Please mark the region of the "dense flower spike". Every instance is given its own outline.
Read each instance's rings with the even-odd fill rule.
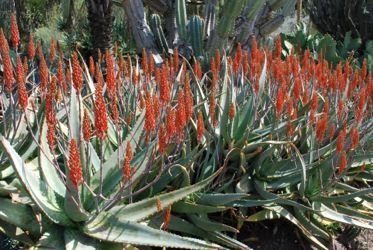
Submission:
[[[339,173],[342,174],[345,170],[347,166],[347,155],[345,151],[342,151],[340,154],[339,162],[338,167]]]
[[[58,61],[57,72],[56,74],[58,82],[59,87],[60,87],[65,95],[67,92],[67,85],[65,77],[63,62],[61,58]]]
[[[159,89],[160,93],[160,100],[163,105],[165,105],[169,103],[170,99],[170,90],[167,73],[168,69],[167,69],[164,64],[160,73],[160,85]]]
[[[89,68],[90,76],[93,78],[95,75],[95,64],[94,60],[92,56],[90,56],[89,59]]]
[[[197,141],[200,142],[201,142],[202,139],[205,131],[204,121],[202,112],[200,112],[198,113],[197,128]]]
[[[344,149],[345,139],[347,131],[345,130],[347,130],[347,126],[345,124],[339,133],[337,140],[336,152],[337,151],[339,153],[343,151]]]
[[[184,98],[185,96],[183,91],[179,91],[178,96],[178,100],[176,116],[176,121],[175,123],[176,127],[176,131],[178,135],[178,136],[182,136],[184,131],[185,126],[187,121],[186,118],[185,100]]]
[[[28,103],[28,97],[25,84],[25,75],[23,65],[21,60],[19,56],[17,58],[16,71],[16,75],[18,87],[19,100],[19,104],[23,112],[27,107]]]
[[[96,135],[98,139],[103,140],[105,139],[107,135],[108,125],[108,121],[107,112],[103,95],[102,90],[102,84],[98,83],[96,87],[96,91],[95,96],[96,94],[95,107],[95,129]]]
[[[357,127],[353,127],[350,132],[350,150],[355,150],[357,147],[359,143],[360,139],[359,131]]]
[[[13,48],[16,49],[19,47],[20,43],[20,37],[17,22],[16,15],[14,12],[11,16],[10,38],[10,39],[12,43]]]
[[[159,129],[158,134],[158,150],[161,155],[163,155],[165,153],[167,146],[167,132],[165,127],[164,124],[162,124]]]
[[[82,175],[82,170],[80,160],[79,150],[75,139],[71,139],[70,143],[69,156],[69,177],[70,181],[75,188],[76,186],[76,188],[80,186],[83,180]]]
[[[184,103],[186,119],[187,122],[191,119],[193,111],[193,98],[192,93],[190,87],[189,79],[189,75],[187,73],[185,77],[184,92]]]
[[[133,154],[130,142],[128,142],[126,147],[126,151],[123,166],[123,177],[125,182],[126,182],[130,181],[132,173],[130,163],[133,157]]]
[[[198,81],[200,81],[202,78],[202,69],[199,61],[196,61],[194,65],[194,73]]]
[[[82,128],[83,134],[83,138],[86,142],[90,141],[90,139],[92,135],[92,131],[90,117],[89,119],[88,113],[86,109],[84,109],[83,122]]]
[[[235,116],[235,107],[234,103],[230,103],[229,112],[229,119],[232,120],[233,120],[233,119]]]
[[[75,89],[78,93],[80,92],[83,85],[83,79],[82,70],[79,62],[78,55],[76,52],[73,52],[71,60],[72,70],[72,77],[73,85]]]
[[[173,138],[176,134],[176,127],[175,123],[176,121],[176,117],[175,110],[170,107],[168,107],[167,110],[166,123],[167,133],[167,138],[169,139]]]
[[[107,51],[106,58],[106,63],[107,67],[106,78],[107,89],[109,94],[109,96],[112,100],[115,98],[116,94],[116,84],[114,66],[114,59],[112,55],[108,52]]]
[[[35,48],[33,38],[31,33],[30,32],[29,38],[27,50],[27,53],[28,59],[33,60],[35,56]]]
[[[55,58],[56,52],[56,40],[53,38],[52,38],[50,46],[49,61],[50,63],[54,63],[53,62]]]
[[[278,90],[277,94],[276,103],[276,116],[278,119],[281,115],[285,104],[285,96],[283,88],[280,87]]]
[[[153,131],[156,125],[155,122],[155,115],[153,103],[153,98],[151,94],[149,94],[146,96],[145,105],[145,122],[144,127],[145,131],[149,134]]]

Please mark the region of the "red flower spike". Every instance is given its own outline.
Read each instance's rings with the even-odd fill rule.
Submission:
[[[10,35],[10,39],[12,43],[13,48],[16,49],[19,47],[20,43],[20,37],[17,22],[16,15],[14,12],[11,16],[11,20]]]
[[[294,83],[294,90],[293,88],[294,93],[294,97],[295,101],[296,101],[300,100],[302,88],[302,85],[300,77],[296,77]]]
[[[343,151],[344,149],[345,140],[347,127],[345,124],[342,129],[339,133],[337,140],[336,152],[337,151],[339,153]]]
[[[149,93],[146,97],[145,104],[145,121],[144,128],[148,135],[149,134],[154,130],[156,124],[155,123],[155,116],[154,112],[153,99],[151,95]]]
[[[95,122],[96,134],[97,138],[101,140],[105,139],[107,135],[108,125],[108,121],[107,112],[105,104],[103,95],[102,94],[102,84],[98,83],[96,87],[96,91],[95,110]]]
[[[17,74],[18,91],[19,97],[19,104],[21,108],[22,112],[23,111],[27,108],[28,102],[28,97],[25,84],[25,76],[22,63],[20,58],[18,55],[17,60],[16,70]]]
[[[47,131],[47,140],[49,147],[51,151],[55,151],[54,150],[56,146],[56,128],[55,124],[48,124]]]
[[[359,132],[358,128],[354,127],[353,127],[350,132],[350,139],[351,141],[350,146],[350,150],[355,150],[357,147],[359,143],[360,139]]]
[[[130,181],[130,180],[132,176],[130,163],[133,157],[133,155],[131,145],[129,141],[127,144],[125,157],[123,165],[123,175],[124,179],[126,182]]]
[[[360,76],[362,81],[365,81],[367,74],[368,70],[367,69],[367,58],[364,58],[363,64],[361,69],[361,73]]]
[[[13,70],[13,68],[9,54],[9,49],[7,41],[6,41],[5,38],[1,39],[3,44],[1,50],[2,50],[3,68],[4,83],[5,91],[10,92],[12,92],[14,83]]]
[[[342,99],[340,99],[338,103],[337,114],[338,119],[340,119],[341,120],[343,116],[345,109],[344,103]]]
[[[276,117],[278,118],[280,117],[283,110],[283,109],[285,102],[285,96],[283,88],[279,87],[277,94],[276,103],[276,107],[275,105],[276,111]]]
[[[190,89],[189,76],[190,75],[186,74],[184,88],[184,102],[186,119],[187,123],[191,118],[193,113],[193,100],[192,93]]]
[[[288,120],[287,123],[287,135],[290,139],[293,135],[294,131],[294,127],[292,125],[290,120]]]
[[[215,94],[214,91],[211,91],[210,94],[209,111],[209,115],[211,120],[212,126],[216,127],[215,126],[217,125],[216,122],[215,112],[216,106]]]
[[[41,89],[43,93],[45,92],[49,81],[49,70],[45,60],[43,54],[40,55],[39,69],[40,79],[40,83]]]
[[[184,96],[184,92],[180,90],[178,94],[178,101],[177,108],[175,126],[176,124],[176,131],[179,136],[181,136],[185,127],[186,123],[186,114]]]
[[[333,124],[332,124],[329,131],[329,140],[331,141],[334,137],[336,129],[335,125]]]
[[[197,128],[197,141],[200,142],[201,142],[203,136],[205,131],[204,121],[202,112],[200,112],[198,113]]]
[[[27,50],[27,54],[29,59],[32,60],[34,59],[35,55],[35,48],[32,35],[31,34],[30,32],[29,39]]]
[[[163,219],[163,223],[162,223],[161,227],[163,230],[167,230],[168,226],[170,222],[171,216],[171,206],[169,206],[165,212],[164,215]]]
[[[167,148],[167,132],[165,127],[164,124],[162,124],[158,132],[158,150],[161,155],[163,155],[165,152]]]
[[[198,81],[200,81],[202,78],[202,69],[200,64],[199,61],[196,61],[194,65],[194,74],[195,74]]]
[[[6,39],[2,28],[0,26],[0,54],[6,54],[10,51],[9,50],[8,44]]]
[[[179,52],[177,46],[174,50],[173,61],[173,67],[175,72],[177,72],[179,68]]]
[[[167,108],[166,124],[167,132],[168,132],[167,137],[169,139],[173,138],[176,134],[176,127],[175,123],[176,121],[176,117],[175,110],[174,110],[170,107]]]
[[[282,49],[281,38],[279,34],[276,38],[275,45],[275,49],[273,53],[274,53],[274,57],[277,58],[281,58]]]
[[[152,99],[154,114],[154,118],[156,122],[159,119],[160,115],[160,104],[158,96],[154,95],[153,94]]]
[[[339,174],[342,174],[345,170],[347,166],[348,162],[347,161],[347,155],[345,151],[341,152],[338,166],[339,172]]]
[[[107,71],[106,78],[107,90],[111,99],[114,100],[115,96],[116,96],[116,84],[114,66],[114,60],[112,55],[108,52],[107,51],[106,58]]]
[[[162,104],[165,105],[169,103],[170,99],[170,91],[168,79],[167,74],[167,69],[164,65],[162,68],[162,71],[160,77],[160,99]]]
[[[218,71],[220,71],[221,65],[221,55],[219,50],[217,49],[215,53],[215,57],[216,69]],[[241,51],[242,53],[242,50]]]
[[[35,52],[39,59],[43,56],[43,53],[41,43],[39,40],[36,48],[36,51]]]
[[[229,112],[229,119],[232,120],[234,119],[235,115],[235,107],[234,103],[230,103]]]
[[[75,139],[71,139],[70,143],[69,156],[69,178],[73,186],[77,188],[79,186],[80,186],[83,180],[82,175],[82,167],[81,169],[79,150]]]
[[[67,86],[65,78],[63,62],[61,58],[59,58],[58,63],[56,77],[57,75],[58,86],[59,84],[60,89],[62,89],[63,93],[66,94],[67,92]]]
[[[77,53],[74,51],[72,55],[71,61],[72,67],[72,77],[73,85],[75,89],[79,94],[80,92],[83,84],[83,80],[82,69],[80,65]]]
[[[95,76],[95,65],[94,60],[92,56],[90,56],[89,59],[89,71],[92,78]]]
[[[328,122],[327,116],[324,116],[324,117],[318,120],[316,124],[316,138],[318,143],[321,143],[324,139],[325,134],[327,127],[327,120]]]
[[[82,127],[83,133],[83,137],[86,142],[89,142],[92,135],[91,121],[90,121],[87,110],[85,109],[84,108],[83,123]]]

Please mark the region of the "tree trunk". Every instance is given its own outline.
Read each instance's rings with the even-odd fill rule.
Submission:
[[[89,21],[94,52],[94,54],[97,59],[98,48],[103,52],[107,49],[109,49],[112,45],[111,37],[112,33],[112,0],[87,0],[88,4],[88,19]]]
[[[140,54],[143,48],[156,52],[156,46],[153,35],[147,23],[145,15],[144,6],[142,1],[136,0],[123,0],[123,6],[128,19],[129,24],[132,30],[132,34],[136,43],[137,52]]]

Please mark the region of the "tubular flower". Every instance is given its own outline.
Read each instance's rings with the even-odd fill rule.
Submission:
[[[177,71],[179,67],[179,52],[177,46],[174,50],[173,61],[174,64],[172,65],[174,69],[174,71]]]
[[[294,97],[295,101],[296,101],[300,100],[302,88],[302,85],[300,77],[296,77],[294,83],[294,90],[293,88],[294,93]]]
[[[91,123],[89,118],[88,113],[86,109],[84,109],[83,122],[82,128],[83,132],[83,137],[86,142],[90,141],[91,135],[92,137],[92,132]]]
[[[19,104],[23,112],[27,107],[28,103],[28,97],[25,84],[25,75],[23,67],[23,65],[19,56],[17,58],[16,72],[17,72],[16,78],[17,77],[18,88],[19,100]]]
[[[164,214],[162,226],[161,224],[161,228],[164,230],[167,230],[168,226],[170,222],[171,216],[171,206],[169,206],[166,210]]]
[[[126,182],[130,181],[132,173],[131,172],[131,168],[130,163],[133,157],[133,154],[130,142],[127,143],[125,158],[124,157],[123,170],[123,177],[125,182]]]
[[[197,141],[200,142],[201,142],[202,139],[205,131],[204,121],[202,112],[200,112],[198,113],[197,128]]]
[[[168,134],[167,133],[167,138],[169,139],[173,138],[173,137],[176,133],[175,116],[175,111],[170,107],[167,108],[166,126]]]
[[[282,49],[281,38],[279,34],[276,38],[275,46],[275,50],[273,51],[274,55],[275,58],[279,58],[281,57]]]
[[[153,100],[152,96],[150,94],[146,96],[145,105],[145,122],[144,127],[145,131],[149,134],[154,130],[156,124],[154,111]]]
[[[276,117],[278,118],[280,117],[283,110],[283,109],[285,102],[285,96],[283,88],[280,87],[278,90],[276,102]]]
[[[160,115],[160,104],[159,99],[157,95],[153,95],[152,98],[153,107],[154,113],[154,118],[156,122],[159,119]]]
[[[167,68],[164,66],[163,66],[161,71],[160,78],[160,99],[162,104],[165,105],[169,103],[170,99],[170,89],[168,81],[167,72]]]
[[[344,146],[346,134],[347,127],[345,124],[342,129],[339,133],[337,140],[336,152],[337,151],[339,153],[343,151],[344,150]]]
[[[0,52],[1,54],[5,54],[9,52],[9,49],[8,44],[6,39],[2,28],[0,28]]]
[[[318,120],[316,124],[316,137],[318,142],[321,143],[323,141],[327,127],[327,120],[328,122],[327,116],[324,116],[324,117]]]
[[[107,112],[103,95],[102,94],[102,85],[99,83],[96,88],[95,113],[95,122],[96,136],[101,140],[105,139],[107,135],[108,125],[108,121]]]
[[[351,142],[350,146],[350,150],[355,150],[357,147],[359,143],[360,139],[359,132],[357,128],[355,127],[353,127],[350,132],[350,138]]]
[[[27,50],[27,53],[28,59],[33,60],[35,56],[35,48],[32,35],[31,34],[30,32],[29,39]]]
[[[60,87],[66,95],[67,92],[67,86],[64,71],[62,59],[60,58],[58,61],[57,72],[56,74],[58,82],[59,87]]]
[[[69,156],[69,176],[70,180],[73,185],[73,186],[77,188],[81,184],[83,180],[82,175],[82,170],[80,161],[80,157],[78,148],[77,143],[75,139],[71,139],[70,143]]]
[[[17,49],[20,44],[20,37],[17,22],[16,18],[16,14],[14,12],[11,16],[11,18],[10,37],[12,44],[13,48],[16,49]]]
[[[198,81],[200,81],[202,78],[202,69],[200,64],[199,61],[196,61],[194,65],[194,73]]]
[[[167,132],[165,127],[164,124],[162,124],[158,132],[158,150],[161,155],[163,155],[165,152],[167,148]]]
[[[94,60],[92,56],[90,56],[89,59],[89,71],[92,78],[95,76],[95,65]]]
[[[83,84],[83,79],[82,70],[79,61],[78,56],[76,52],[73,52],[71,60],[72,68],[72,77],[73,85],[75,89],[78,93],[80,92]]]
[[[234,120],[233,119],[235,115],[235,106],[233,102],[231,104],[230,102],[229,112],[229,116],[230,120]]]
[[[333,124],[332,124],[329,130],[329,140],[331,141],[334,137],[336,129],[335,125]]]
[[[119,113],[117,105],[117,101],[116,96],[113,101],[112,100],[110,107],[111,105],[111,108],[112,118],[115,125],[116,126],[118,127],[120,121],[119,117]]]
[[[48,84],[49,78],[49,71],[43,55],[42,53],[40,56],[39,68],[40,80],[41,89],[43,93],[45,92]]]
[[[209,110],[209,114],[211,121],[212,125],[215,127],[217,125],[216,122],[215,114],[216,104],[215,95],[214,91],[211,91],[210,96]]]
[[[56,124],[48,124],[47,127],[47,140],[49,147],[51,151],[55,151],[54,150],[56,146]]]
[[[345,151],[341,152],[338,166],[339,172],[339,174],[343,173],[345,170],[347,166],[347,155]]]
[[[114,64],[114,60],[112,55],[108,52],[107,51],[106,58],[107,71],[106,78],[107,88],[109,95],[109,96],[113,100],[116,95],[116,84],[115,77]]]

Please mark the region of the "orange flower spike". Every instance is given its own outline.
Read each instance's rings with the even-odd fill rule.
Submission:
[[[79,62],[78,56],[76,52],[73,52],[71,60],[72,68],[72,77],[73,85],[75,89],[78,93],[80,92],[83,84],[83,80],[82,69]]]
[[[345,170],[347,166],[348,162],[347,159],[347,155],[345,151],[341,152],[338,166],[339,172],[339,174],[342,174]]]
[[[294,83],[293,93],[294,95],[294,100],[296,101],[300,100],[302,88],[302,83],[300,77],[296,77]]]
[[[229,119],[232,120],[234,119],[235,115],[235,106],[233,102],[231,104],[230,102],[229,113]]]
[[[361,77],[362,81],[366,81],[364,80],[366,79],[368,70],[367,69],[367,58],[364,58],[363,65],[362,65],[360,77]]]
[[[334,137],[336,129],[335,125],[333,124],[332,124],[329,130],[329,140],[331,141]]]
[[[243,56],[243,60],[242,64],[243,70],[243,75],[247,77],[249,72],[249,56],[247,51],[244,51]]]
[[[133,157],[133,154],[130,142],[127,143],[127,144],[125,157],[123,165],[123,176],[125,181],[128,182],[131,178],[132,176],[130,163]]]
[[[167,148],[167,132],[164,124],[162,124],[158,132],[158,150],[161,155],[163,155],[165,152]]]
[[[26,107],[27,109],[28,101],[28,95],[26,90],[25,81],[25,76],[22,63],[20,58],[18,55],[17,60],[16,70],[17,74],[18,91],[19,97],[19,104],[21,108],[22,111],[25,111]]]
[[[350,132],[350,138],[351,142],[350,146],[350,150],[355,150],[357,147],[359,143],[360,139],[359,131],[358,128],[354,127],[353,127]]]
[[[89,142],[92,135],[91,121],[90,121],[87,110],[85,109],[84,108],[83,123],[82,127],[83,133],[83,137],[86,142]]]
[[[159,117],[160,117],[160,113],[161,109],[160,108],[160,104],[159,99],[157,95],[153,95],[152,98],[153,107],[154,113],[155,122],[158,121]]]
[[[5,54],[7,53],[5,52],[9,52],[9,49],[8,44],[6,39],[2,28],[0,26],[0,53]]]
[[[164,66],[163,66],[161,71],[160,78],[160,98],[162,105],[165,105],[169,103],[170,99],[170,90],[167,73],[167,68]]]
[[[35,48],[32,35],[31,34],[30,32],[29,39],[27,50],[27,53],[28,59],[33,60],[35,56]]]
[[[92,78],[95,76],[95,65],[94,60],[92,56],[90,56],[89,59],[89,71]]]
[[[337,114],[338,119],[342,119],[345,109],[345,107],[344,103],[342,99],[340,99],[338,103]]]
[[[166,210],[164,214],[162,226],[161,224],[161,228],[164,230],[167,230],[168,227],[170,222],[171,216],[171,206],[169,206]]]
[[[176,128],[177,133],[180,135],[182,134],[186,124],[186,113],[185,106],[184,93],[181,89],[178,94],[178,103],[177,107],[176,118],[175,122]]]
[[[275,45],[275,50],[273,52],[275,58],[281,58],[282,49],[281,38],[279,34],[276,38]]]
[[[201,142],[203,136],[205,131],[204,121],[202,112],[200,112],[198,113],[197,128],[197,141],[200,142]]]
[[[119,113],[117,105],[117,99],[115,96],[113,102],[112,100],[110,107],[111,105],[111,110],[113,122],[117,128],[120,122]]]
[[[325,134],[327,128],[327,124],[328,120],[326,116],[318,120],[316,124],[316,138],[318,142],[319,143],[320,143],[324,140]]]
[[[210,100],[209,107],[209,116],[211,120],[212,126],[216,127],[214,126],[218,125],[216,123],[215,113],[216,105],[215,95],[214,91],[211,91],[210,94],[210,98],[209,102]]]
[[[28,64],[27,57],[24,57],[23,66],[25,76],[27,76],[28,72]]]
[[[341,150],[344,150],[345,139],[346,135],[347,125],[345,124],[342,129],[339,133],[337,140],[337,142],[336,151],[339,153],[343,151]]]
[[[202,78],[202,69],[199,61],[196,61],[194,65],[194,74],[195,74],[198,81],[200,81]]]
[[[69,177],[70,181],[75,188],[79,187],[81,184],[83,180],[82,175],[82,170],[80,160],[79,150],[75,139],[71,139],[70,143],[69,156]]]
[[[42,53],[40,57],[39,67],[40,81],[40,85],[43,93],[44,91],[45,93],[49,80],[49,72],[48,67],[44,58],[44,56]]]
[[[277,119],[280,118],[281,114],[282,113],[285,102],[285,96],[283,88],[280,87],[278,90],[277,94],[276,103],[276,107],[275,105],[276,111],[276,117]]]
[[[106,55],[106,61],[107,69],[106,80],[107,88],[109,95],[109,97],[113,100],[115,99],[116,93],[116,83],[114,67],[114,59],[111,53],[107,52]]]
[[[168,139],[174,138],[173,137],[176,133],[176,127],[175,123],[176,121],[176,117],[175,110],[174,110],[170,107],[167,108],[166,126],[168,134],[168,136],[167,134]]]
[[[16,49],[19,47],[20,43],[20,37],[17,22],[16,15],[14,12],[11,16],[11,20],[10,35],[10,39],[12,43],[13,48]]]
[[[106,108],[102,91],[102,84],[98,83],[96,87],[96,91],[95,110],[95,122],[96,134],[97,138],[101,140],[105,139],[107,135],[108,125],[108,121],[107,112]]]
[[[58,63],[56,76],[60,87],[65,94],[67,93],[67,86],[64,72],[63,63],[62,59],[60,58],[59,57]]]
[[[146,96],[145,105],[145,110],[146,108],[145,115],[145,121],[144,128],[147,133],[148,134],[149,134],[154,130],[155,126],[155,116],[153,103],[153,99],[151,95],[150,94]]]
[[[55,124],[48,124],[47,127],[47,142],[49,147],[51,151],[55,151],[54,150],[56,146],[56,128]]]
[[[177,46],[174,50],[173,61],[173,67],[175,72],[177,72],[179,68],[179,52]]]

